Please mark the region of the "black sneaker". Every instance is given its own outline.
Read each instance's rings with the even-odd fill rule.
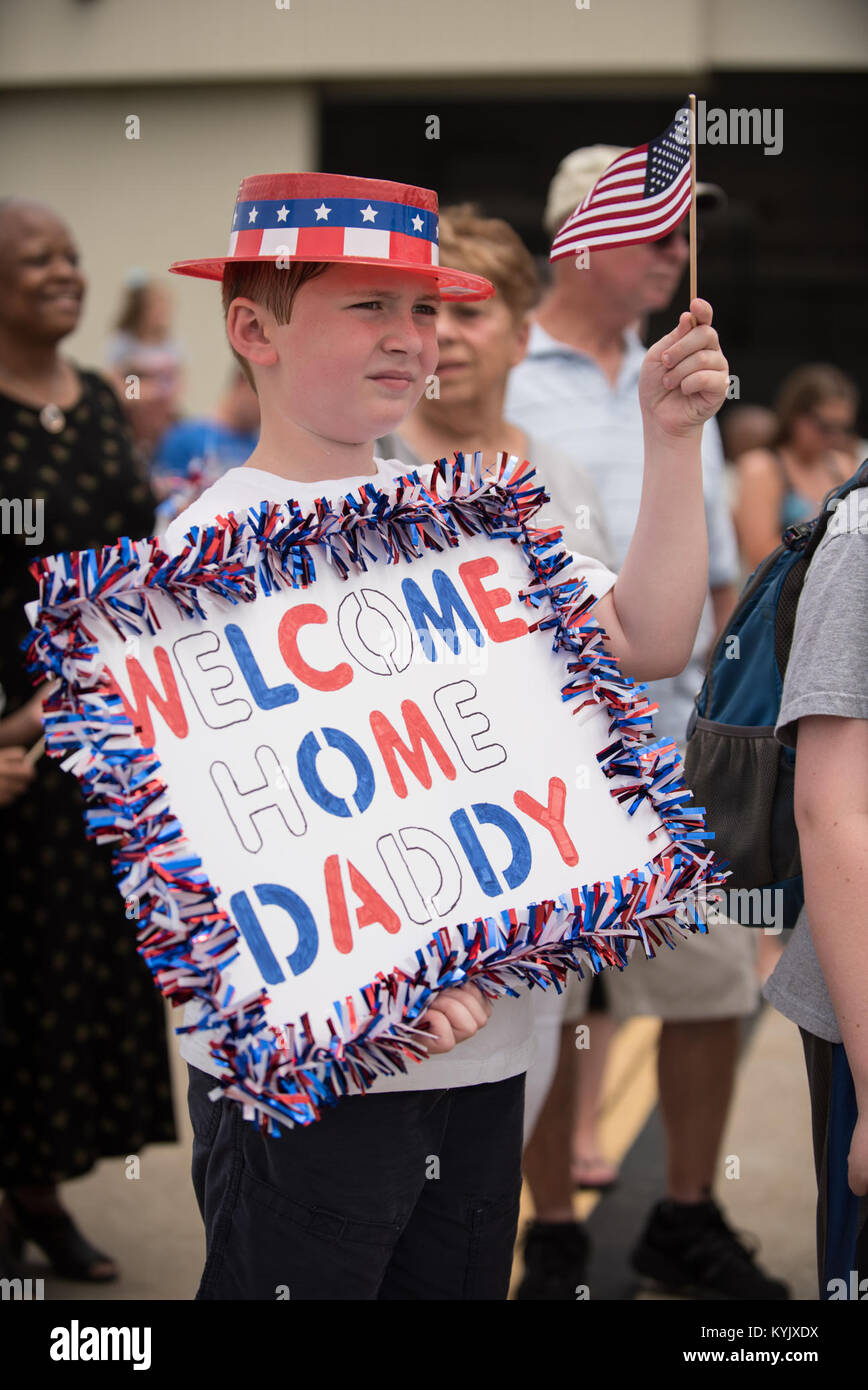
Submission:
[[[516,1300],[575,1301],[579,1295],[576,1288],[586,1283],[586,1272],[591,1243],[583,1223],[577,1221],[556,1223],[533,1221],[525,1228],[524,1243],[524,1276],[516,1294]]]
[[[667,1200],[658,1202],[652,1210],[642,1236],[631,1256],[632,1267],[641,1275],[653,1280],[667,1291],[695,1298],[746,1300],[788,1300],[791,1292],[784,1282],[769,1277],[755,1262],[756,1245],[751,1249],[729,1226],[716,1202],[710,1198],[698,1203],[685,1204]]]

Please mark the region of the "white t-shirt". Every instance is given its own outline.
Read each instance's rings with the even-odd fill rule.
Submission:
[[[380,1092],[450,1088],[500,1081],[527,1071],[532,1059],[533,1033],[533,1000],[531,992],[523,988],[518,998],[503,996],[494,1003],[491,1017],[479,1033],[450,1052],[431,1057],[418,1064],[408,1061],[408,1073],[378,1078],[369,1089]],[[377,474],[319,481],[315,483],[299,482],[245,465],[229,470],[170,524],[162,541],[169,553],[182,549],[185,533],[194,525],[204,526],[233,511],[238,519],[263,501],[283,503],[292,498],[305,508],[321,496],[333,501],[368,484],[390,490],[396,477],[407,471],[405,464],[396,459],[375,459]],[[184,1060],[215,1077],[221,1075],[221,1068],[212,1061],[204,1032],[181,1035],[179,1052]],[[617,576],[598,560],[574,554],[575,571],[587,576],[598,599],[611,590]],[[184,1026],[197,1022],[203,1006],[197,1000],[185,1006]],[[516,577],[526,578],[526,570],[516,569]]]

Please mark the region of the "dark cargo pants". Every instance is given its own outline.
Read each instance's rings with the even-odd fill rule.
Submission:
[[[239,1105],[207,1098],[216,1080],[189,1066],[188,1100],[194,1132],[192,1179],[206,1230],[206,1262],[196,1299],[203,1300],[425,1300],[506,1299],[520,1198],[524,1074],[499,1082],[444,1090],[389,1092],[343,1098],[313,1125],[282,1131],[280,1139],[268,1138],[243,1117]]]
[[[806,1062],[811,1102],[814,1158],[818,1195],[816,1217],[819,1299],[868,1299],[868,1196],[858,1197],[849,1189],[847,1158],[857,1111],[854,1087],[843,1045],[822,1039],[800,1027]]]

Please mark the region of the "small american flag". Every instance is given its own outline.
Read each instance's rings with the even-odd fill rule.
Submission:
[[[556,234],[550,254],[551,261],[573,256],[583,249],[608,249],[657,240],[679,225],[689,209],[691,193],[689,123],[689,107],[679,109],[667,130],[655,139],[626,152],[615,159]]]

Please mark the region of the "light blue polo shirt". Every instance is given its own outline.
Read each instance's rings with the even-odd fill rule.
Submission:
[[[637,382],[646,350],[635,330],[625,332],[626,349],[614,387],[593,358],[555,339],[534,322],[531,329],[527,356],[510,374],[503,415],[533,435],[558,448],[591,477],[598,494],[611,540],[615,568],[622,565],[638,518],[644,465],[644,440]],[[702,438],[703,486],[709,545],[709,587],[739,586],[738,548],[724,489],[724,458],[717,422],[711,419],[704,427]],[[649,694],[661,706],[654,725],[657,732],[677,739],[682,745],[695,694],[702,682],[706,652],[713,635],[711,608],[707,601],[691,661],[679,676],[650,683]]]

